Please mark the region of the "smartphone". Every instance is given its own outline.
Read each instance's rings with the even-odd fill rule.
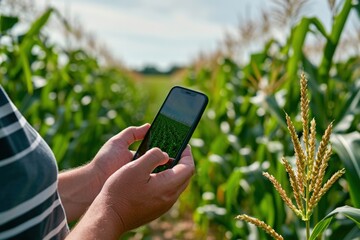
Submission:
[[[152,148],[157,147],[168,154],[170,160],[165,164],[157,167],[153,172],[159,172],[171,168],[178,163],[182,153],[186,147],[208,103],[208,97],[204,94],[193,90],[178,86],[176,86],[171,89],[152,123],[150,128],[146,134],[134,156],[134,160],[140,157]]]

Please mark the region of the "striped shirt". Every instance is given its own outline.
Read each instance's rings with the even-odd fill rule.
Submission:
[[[54,155],[49,147],[36,131],[31,127],[14,105],[0,85],[0,239],[64,239],[69,230],[67,224],[64,210],[60,200],[57,188],[57,177],[58,171]]]

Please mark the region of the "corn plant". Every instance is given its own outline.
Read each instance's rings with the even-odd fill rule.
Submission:
[[[68,28],[66,21],[56,9],[50,8],[44,11],[23,32],[12,31],[20,24],[20,19],[16,16],[0,15],[0,82],[18,108],[26,118],[40,133],[51,147],[57,159],[60,168],[68,168],[80,165],[90,160],[105,141],[112,135],[130,125],[135,125],[143,123],[143,118],[146,107],[145,94],[138,94],[135,84],[128,73],[124,69],[101,63],[100,58],[84,48],[66,48],[50,38],[46,30],[50,17],[55,17]]]
[[[358,53],[339,60],[335,58],[344,35],[344,26],[348,21],[350,12],[360,15],[360,5],[357,1],[345,0],[340,2],[333,12],[333,22],[328,30],[318,18],[304,16],[299,21],[293,19],[286,39],[282,42],[270,36],[269,16],[264,15],[264,32],[252,31],[255,26],[244,24],[242,37],[263,47],[250,55],[248,60],[239,63],[236,48],[247,48],[238,38],[228,42],[227,55],[217,51],[204,56],[204,60],[195,64],[189,70],[185,83],[206,92],[210,98],[209,106],[191,141],[197,171],[188,190],[183,196],[180,208],[193,213],[194,220],[197,224],[196,234],[197,239],[204,239],[210,232],[219,239],[244,239],[255,233],[258,239],[268,239],[268,234],[250,227],[241,221],[234,221],[234,213],[245,212],[262,220],[275,229],[281,229],[284,238],[295,239],[304,230],[299,219],[285,213],[288,209],[277,192],[261,172],[271,172],[286,192],[291,192],[292,188],[283,165],[278,160],[283,156],[290,156],[294,150],[290,142],[291,138],[287,133],[287,123],[283,116],[284,109],[292,120],[297,118],[299,97],[297,83],[298,70],[302,68],[309,77],[308,87],[312,95],[308,107],[317,114],[316,125],[318,132],[325,132],[329,122],[333,121],[332,132],[330,139],[333,148],[332,163],[327,167],[330,173],[346,168],[346,175],[323,196],[311,216],[322,220],[314,227],[311,237],[327,227],[331,228],[331,239],[351,238],[360,231],[343,219],[333,217],[340,212],[355,219],[356,213],[352,208],[337,206],[350,205],[360,209],[360,193],[357,186],[360,181],[359,151],[360,145],[360,59]],[[77,166],[90,159],[106,139],[128,125],[143,123],[148,104],[143,91],[139,91],[129,75],[122,69],[102,64],[98,56],[83,48],[66,48],[51,41],[46,31],[49,19],[55,17],[60,18],[60,22],[66,23],[54,8],[45,10],[24,32],[13,31],[19,23],[19,16],[0,15],[0,82],[28,120],[41,134],[53,149],[61,168]],[[321,62],[312,62],[306,41],[309,35],[321,40],[325,46],[313,53]],[[264,43],[253,38],[267,35]],[[299,131],[299,123],[294,121],[294,127]]]
[[[332,163],[328,168],[328,172],[334,172],[338,169],[346,168],[346,175],[323,196],[313,215],[313,219],[324,219],[331,210],[343,205],[360,207],[360,193],[357,189],[360,176],[359,152],[360,144],[360,74],[359,70],[360,62],[359,53],[340,59],[335,59],[335,53],[340,51],[340,39],[345,38],[344,27],[351,13],[359,15],[359,3],[347,0],[339,3],[334,13],[331,27],[327,31],[320,19],[313,17],[303,17],[292,25],[285,43],[272,38],[266,40],[261,50],[254,52],[246,62],[239,62],[231,55],[222,55],[219,51],[204,57],[190,69],[187,80],[188,84],[198,87],[209,95],[211,100],[207,111],[195,135],[197,147],[193,148],[198,170],[195,179],[191,185],[191,195],[187,196],[191,202],[197,202],[199,206],[195,210],[194,217],[202,237],[211,231],[217,231],[227,238],[246,238],[250,235],[257,234],[259,239],[265,239],[269,236],[234,220],[233,212],[246,212],[263,220],[276,229],[282,229],[284,238],[296,239],[303,231],[301,219],[289,217],[284,210],[284,203],[270,182],[265,180],[261,172],[272,172],[286,192],[290,192],[292,188],[288,180],[286,171],[278,160],[283,156],[291,156],[294,150],[290,142],[291,138],[287,133],[287,122],[283,115],[284,109],[292,120],[298,118],[299,89],[297,79],[299,68],[306,72],[312,101],[308,103],[311,110],[317,114],[316,127],[318,132],[325,132],[329,122],[333,122],[330,140],[333,150]],[[356,226],[348,224],[345,220],[337,219],[331,226],[331,239],[339,239],[350,238],[360,231]],[[309,55],[309,47],[305,41],[308,36],[314,36],[322,41],[326,48],[318,47],[317,51],[310,54],[325,61],[314,62]],[[294,122],[296,132],[301,128],[299,122]],[[327,72],[319,69],[328,69],[329,64],[331,71]]]
[[[309,101],[307,91],[307,82],[304,72],[301,76],[301,119],[303,127],[303,147],[297,134],[293,123],[286,113],[286,120],[289,132],[294,146],[296,158],[296,169],[293,168],[291,163],[284,157],[282,157],[282,162],[288,174],[293,196],[295,201],[294,202],[274,176],[267,172],[262,174],[269,179],[284,202],[295,214],[305,222],[306,226],[306,239],[310,239],[310,223],[311,217],[319,202],[330,188],[345,172],[344,168],[336,172],[325,182],[325,176],[326,172],[332,152],[332,148],[329,144],[333,123],[329,124],[323,136],[316,152],[316,122],[314,118],[309,124]],[[275,239],[282,239],[284,238],[268,225],[258,219],[242,214],[235,218],[241,220],[254,224],[263,229]],[[351,219],[355,217],[355,221],[359,224],[360,216],[360,209],[352,209],[354,217],[347,216]],[[316,231],[314,235],[318,234]]]

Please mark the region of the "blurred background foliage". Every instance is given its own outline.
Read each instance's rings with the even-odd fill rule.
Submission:
[[[167,238],[192,239],[269,239],[263,232],[245,223],[233,220],[236,215],[245,213],[263,220],[272,226],[287,239],[304,239],[304,226],[285,206],[269,181],[262,176],[264,169],[274,175],[289,193],[291,188],[280,160],[285,155],[289,160],[294,154],[290,137],[286,128],[284,112],[288,113],[297,125],[297,131],[301,134],[299,99],[299,73],[305,71],[309,81],[311,117],[316,119],[319,139],[329,123],[334,120],[334,133],[332,137],[334,151],[328,171],[329,175],[344,166],[347,174],[321,200],[315,218],[320,219],[336,207],[346,205],[360,208],[360,193],[357,186],[360,181],[360,23],[360,3],[355,1],[328,1],[332,14],[331,25],[329,29],[317,18],[304,16],[301,11],[308,1],[304,0],[290,1],[274,0],[274,8],[264,12],[260,20],[245,19],[236,35],[227,33],[217,51],[201,54],[187,69],[176,75],[176,79],[144,80],[115,61],[106,49],[94,47],[94,37],[82,38],[83,34],[52,7],[41,12],[37,18],[25,21],[28,25],[25,31],[14,31],[23,21],[18,13],[2,12],[0,20],[0,83],[26,118],[43,136],[55,153],[60,169],[74,167],[89,161],[108,138],[128,126],[151,121],[165,95],[172,85],[180,84],[204,91],[210,98],[210,103],[191,141],[197,171],[189,187],[176,206],[176,214],[171,214],[163,220],[175,223],[161,230],[174,230],[183,219],[197,224],[172,235]],[[342,217],[332,221],[325,239],[353,239],[360,236],[360,229],[352,222]],[[71,43],[62,45],[51,41],[48,34],[49,18],[55,18],[63,28]],[[149,225],[127,235],[126,238],[147,238],[158,234],[167,239],[159,230],[159,226]],[[344,31],[352,13],[357,24],[349,32]],[[275,31],[284,31],[285,37],[282,41],[275,37]],[[249,56],[244,53],[255,45],[258,49]]]
[[[30,24],[29,28],[26,33],[15,34],[11,31],[21,20],[16,16],[1,16],[0,77],[0,82],[28,121],[38,130],[52,148],[58,160],[60,168],[67,168],[82,164],[90,160],[101,146],[108,138],[129,125],[142,123],[145,110],[144,98],[136,92],[135,86],[126,70],[114,66],[104,65],[98,56],[83,48],[65,48],[51,42],[44,29],[51,15],[57,15],[59,19],[63,20],[55,9],[50,8]]]

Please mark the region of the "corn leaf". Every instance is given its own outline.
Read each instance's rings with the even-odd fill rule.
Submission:
[[[297,77],[298,64],[300,59],[302,58],[302,47],[304,44],[305,39],[310,26],[311,20],[310,18],[303,18],[299,24],[294,28],[292,35],[291,44],[292,54],[288,62],[287,67],[287,74],[290,79],[296,79]]]
[[[3,33],[10,29],[19,21],[18,17],[6,16],[1,16],[0,14],[0,33]]]
[[[33,92],[33,86],[31,76],[31,72],[29,62],[25,52],[20,52],[20,54],[21,62],[24,73],[25,80],[28,91],[31,95]]]
[[[323,231],[325,231],[331,222],[333,218],[332,216],[327,218],[326,218],[322,220],[317,224],[313,230],[313,231],[309,239],[310,240],[315,240],[319,234],[320,235]]]
[[[319,222],[318,223],[314,228],[309,240],[315,240],[329,225],[334,216],[338,214],[341,214],[352,220],[359,228],[360,226],[360,209],[351,207],[349,206],[342,206],[344,207],[339,207],[332,211]]]
[[[319,72],[320,82],[326,82],[328,78],[331,66],[333,61],[333,57],[338,44],[342,33],[346,22],[348,18],[350,11],[352,7],[352,0],[346,0],[342,9],[339,14],[335,17],[333,27],[325,46],[323,57],[321,63],[319,67]]]
[[[339,116],[339,121],[336,125],[334,129],[334,132],[343,132],[347,130],[352,123],[354,119],[353,116],[360,114],[360,85],[357,87],[355,86],[352,93],[349,93],[349,96],[342,108],[341,116]]]
[[[346,134],[333,134],[331,139],[334,148],[344,165],[346,170],[346,174],[345,175],[348,181],[350,192],[352,202],[355,207],[360,208],[360,192],[358,191],[360,180],[360,132],[353,132]]]
[[[266,102],[269,110],[278,121],[278,122],[281,126],[285,128],[287,127],[286,123],[284,119],[284,112],[279,106],[274,96],[270,96],[266,97]]]
[[[54,10],[53,8],[49,8],[32,24],[29,30],[26,34],[25,39],[33,37],[35,35],[39,34],[42,29],[47,22],[49,18]]]
[[[303,18],[299,24],[295,27],[292,34],[291,45],[293,52],[289,60],[287,67],[287,73],[291,80],[292,79],[297,79],[297,74],[298,66],[299,62],[303,55],[302,50],[307,34],[310,30],[310,25],[314,25],[321,34],[326,38],[328,38],[325,28],[322,24],[317,18],[313,17],[314,18]]]

